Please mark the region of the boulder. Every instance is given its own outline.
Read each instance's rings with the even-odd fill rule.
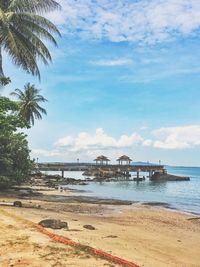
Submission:
[[[15,207],[22,207],[22,202],[20,201],[14,201],[13,204]]]
[[[50,219],[47,219],[40,221],[39,224],[40,225],[46,228],[57,229],[61,229],[63,228],[68,229],[68,223],[66,222],[60,221],[62,220]]]
[[[153,181],[188,181],[191,179],[188,177],[184,177],[170,174],[164,173],[155,172],[152,176],[151,179]]]
[[[85,229],[94,230],[95,230],[95,227],[91,225],[85,225],[83,226]]]

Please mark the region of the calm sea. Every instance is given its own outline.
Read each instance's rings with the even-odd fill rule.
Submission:
[[[96,183],[92,182],[87,185],[83,186],[70,186],[70,188],[87,191],[83,194],[94,196],[108,198],[113,198],[117,199],[144,202],[163,202],[168,203],[171,208],[177,209],[182,211],[195,213],[200,215],[200,167],[166,167],[169,174],[174,174],[191,177],[190,181],[181,181],[177,182],[173,181],[161,182],[153,182],[148,179],[142,182],[137,183],[132,181],[130,182],[126,181],[120,182],[108,182]],[[77,172],[65,172],[67,177],[81,178],[81,173]]]

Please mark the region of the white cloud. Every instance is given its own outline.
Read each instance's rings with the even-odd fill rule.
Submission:
[[[200,2],[197,0],[145,0],[141,1],[123,0],[116,1],[114,0],[59,0],[62,6],[62,11],[57,11],[48,15],[53,21],[61,26],[62,30],[69,35],[77,35],[84,38],[97,39],[101,40],[103,39],[115,42],[125,41],[132,42],[138,42],[154,43],[168,41],[180,35],[184,37],[195,35],[195,31],[200,28]]]
[[[73,137],[74,136],[66,136],[59,139],[54,143],[54,147],[52,150],[38,149],[32,149],[32,156],[36,158],[41,157],[48,158],[48,157],[66,160],[76,159],[81,156],[85,159],[90,160],[100,154],[105,154],[112,159],[114,159],[122,154],[127,154],[131,156],[133,151],[135,151],[137,147],[147,147],[151,148],[172,150],[183,149],[187,149],[195,147],[200,146],[200,125],[188,125],[190,126],[169,127],[157,129],[149,133],[149,138],[146,138],[137,133],[134,133],[130,135],[122,135],[117,138],[107,134],[102,128],[97,128],[94,134],[86,132],[82,132]]]
[[[91,64],[99,66],[106,66],[110,67],[115,66],[120,66],[129,65],[133,64],[133,61],[131,59],[125,58],[117,58],[119,59],[104,60],[92,61]]]
[[[160,140],[155,141],[154,143],[154,147],[158,148],[167,149],[182,149],[194,147],[200,145],[200,125],[192,125],[188,126],[176,127],[161,128],[153,132],[154,136]]]
[[[123,135],[121,136],[117,139],[113,137],[106,134],[102,128],[97,128],[95,134],[93,134],[93,135],[86,132],[82,132],[77,135],[77,137],[66,136],[66,137],[60,139],[55,143],[56,147],[65,147],[69,150],[75,152],[75,151],[100,150],[104,150],[115,149],[132,147],[139,144],[143,142],[143,138],[139,135],[135,133],[129,136],[127,135]]]
[[[65,136],[67,137],[60,138],[55,144],[55,146],[61,147],[62,146],[69,146],[73,145],[74,139],[70,136]]]
[[[149,147],[147,146],[152,146],[153,142],[152,140],[148,139],[146,140],[144,140],[142,144],[143,144],[143,146]]]
[[[120,80],[121,81],[127,83],[149,83],[153,81],[160,80],[164,79],[170,76],[180,75],[185,74],[189,74],[194,73],[192,74],[199,73],[200,73],[200,68],[198,67],[184,68],[180,68],[175,66],[175,67],[165,70],[160,70],[155,73],[156,72],[150,73],[146,73],[144,70],[144,73],[142,72],[137,75],[134,76],[133,74],[131,75],[124,75],[119,78]]]

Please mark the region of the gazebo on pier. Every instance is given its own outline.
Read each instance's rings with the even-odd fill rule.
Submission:
[[[120,166],[121,165],[130,165],[130,164],[132,160],[132,158],[131,160],[128,156],[124,155],[120,157],[117,159],[117,160]]]
[[[108,163],[110,160],[106,157],[102,155],[100,156],[99,156],[95,159],[94,160],[98,166],[98,164],[101,165],[108,165]]]

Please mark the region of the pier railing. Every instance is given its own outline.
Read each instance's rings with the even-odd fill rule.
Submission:
[[[56,162],[52,162],[50,163],[38,163],[37,165],[39,170],[44,171],[75,171],[84,170],[82,171],[88,170],[92,168],[95,169],[100,169],[98,168],[109,170],[118,170],[118,169],[131,172],[132,171],[140,171],[144,172],[155,171],[164,170],[164,165],[129,165],[109,164],[104,164],[84,163],[70,163]]]

